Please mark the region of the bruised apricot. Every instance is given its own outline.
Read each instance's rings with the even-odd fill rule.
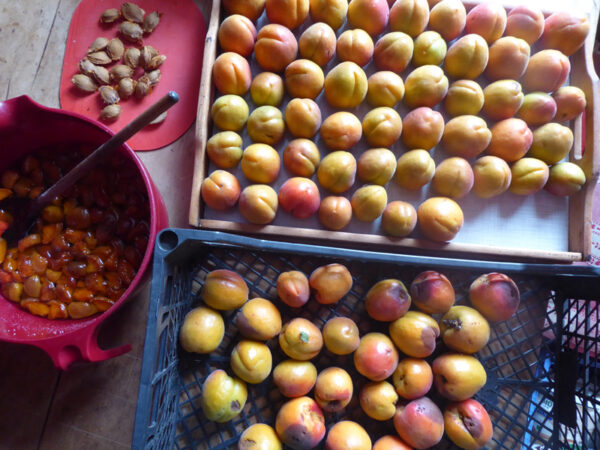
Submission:
[[[425,271],[416,276],[410,286],[411,297],[414,304],[421,310],[430,314],[445,313],[451,308],[455,300],[455,292],[452,284],[446,276],[436,271]]]
[[[328,367],[319,373],[316,382],[314,390],[314,396],[317,403],[325,412],[338,412],[342,410],[347,406],[351,399],[353,394],[353,385],[351,377],[344,369],[337,367]]]
[[[278,335],[281,330],[282,324],[281,316],[274,304],[267,300],[262,298],[254,298],[245,303],[236,315],[235,322],[239,332],[246,338],[263,341],[268,340]]]
[[[386,279],[378,282],[370,288],[365,297],[365,307],[370,317],[378,321],[391,322],[403,316],[408,310],[411,304],[411,296],[402,282],[396,279]]]
[[[439,337],[440,331],[438,324],[431,316],[417,311],[408,311],[401,317],[390,324],[389,329],[389,334],[396,346],[404,353],[409,356],[417,358],[424,358],[431,355],[435,349],[436,345],[436,339]]]
[[[278,412],[275,421],[275,428],[279,437],[283,443],[294,449],[299,450],[316,447],[326,434],[325,421],[322,410],[314,400],[308,397],[299,397],[284,403]]]
[[[469,289],[469,297],[473,306],[489,320],[494,321],[499,321],[506,320],[515,314],[520,304],[520,295],[518,287],[510,277],[504,274],[493,272],[479,276],[471,285]]]

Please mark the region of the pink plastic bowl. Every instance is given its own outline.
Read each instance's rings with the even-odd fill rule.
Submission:
[[[75,361],[102,361],[122,354],[132,349],[130,344],[106,350],[99,348],[97,338],[100,324],[111,315],[131,296],[140,288],[150,272],[150,262],[157,232],[168,226],[167,210],[159,193],[142,163],[128,145],[123,145],[120,151],[136,165],[145,183],[150,205],[150,232],[148,244],[140,267],[132,283],[122,296],[108,311],[86,319],[72,320],[52,320],[32,315],[0,295],[0,340],[37,346],[46,351],[58,368],[66,369]],[[9,167],[25,155],[41,147],[56,144],[81,142],[97,146],[104,142],[114,133],[102,124],[80,115],[39,105],[26,96],[21,96],[0,103],[0,171]]]

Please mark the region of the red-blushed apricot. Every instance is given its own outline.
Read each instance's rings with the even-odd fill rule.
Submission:
[[[494,81],[505,79],[509,79],[518,80],[525,72],[530,56],[530,46],[525,40],[510,36],[507,36],[499,39],[490,46],[488,63],[485,69],[485,75],[489,80]]]
[[[310,0],[310,5],[309,12],[310,16],[314,22],[323,22],[327,24],[335,30],[341,27],[345,21],[348,7],[348,3],[347,0]]]
[[[396,279],[386,279],[378,282],[370,288],[365,297],[365,307],[370,317],[378,321],[391,322],[403,316],[409,310],[411,303],[411,297],[408,291],[402,282]]]
[[[527,155],[529,157],[540,159],[550,165],[557,163],[568,155],[573,145],[574,138],[571,129],[560,124],[551,122],[541,126],[534,130],[532,144]]]
[[[212,271],[207,274],[201,291],[201,298],[209,307],[219,310],[232,310],[241,307],[248,299],[249,288],[243,278],[235,272],[225,269],[218,269]]]
[[[320,202],[320,196],[318,188],[314,182],[308,178],[300,177],[294,177],[287,180],[281,187],[279,191],[278,198],[279,204],[283,210],[289,213],[296,219],[305,219],[315,214],[319,208]]]
[[[337,56],[340,61],[351,61],[362,67],[366,65],[370,62],[374,52],[374,44],[370,35],[365,31],[361,29],[345,30],[338,38],[336,46]]]
[[[414,358],[404,358],[399,363],[392,376],[394,387],[397,394],[404,399],[413,400],[425,396],[431,388],[433,381],[433,375],[432,370],[426,360]]]
[[[318,374],[315,386],[314,396],[317,403],[325,412],[338,412],[344,409],[351,400],[353,392],[353,385],[351,377],[344,369],[337,367],[328,367]]]
[[[580,88],[573,86],[563,86],[553,93],[552,96],[556,103],[557,109],[555,117],[557,121],[565,121],[572,120],[576,118],[585,111],[586,105],[586,100],[585,93]]]
[[[447,44],[440,34],[434,31],[425,31],[415,38],[412,62],[414,66],[433,65],[441,65],[447,53]]]
[[[312,140],[300,138],[290,141],[285,148],[283,154],[283,162],[286,168],[294,175],[306,177],[311,177],[315,172],[320,160],[320,153],[317,147]]]
[[[253,78],[250,88],[251,97],[254,103],[258,106],[266,105],[277,106],[282,102],[284,94],[284,84],[282,78],[277,74],[270,72],[261,72]]]
[[[396,0],[391,7],[389,15],[389,24],[390,30],[403,32],[414,38],[423,32],[427,25],[429,18],[429,6],[426,0]]]
[[[389,435],[384,435],[377,440],[374,444],[372,450],[412,450],[412,448],[402,441],[399,436]]]
[[[444,429],[444,423],[442,413],[436,404],[427,397],[423,397],[407,403],[399,405],[395,414],[393,421],[396,431],[402,439],[414,448],[423,449],[432,447],[439,443],[443,435]]]
[[[269,145],[260,143],[248,146],[243,153],[241,163],[241,169],[245,176],[251,181],[257,183],[271,183],[276,180],[280,170],[280,158],[276,150]]]
[[[394,175],[396,168],[396,159],[394,154],[386,148],[373,148],[362,153],[357,163],[357,172],[360,179],[365,182],[381,185],[385,185]]]
[[[368,383],[361,389],[359,397],[360,404],[364,412],[370,417],[376,420],[383,421],[391,419],[394,415],[396,410],[396,403],[399,397],[391,384],[385,381],[373,382]]]
[[[371,440],[368,434],[362,426],[355,422],[346,420],[337,423],[330,428],[325,445],[326,450],[370,450],[372,446]]]
[[[346,198],[341,196],[327,196],[321,202],[318,214],[320,223],[325,227],[331,230],[340,230],[346,227],[350,223],[352,216],[352,209],[350,201]]]
[[[299,397],[284,403],[278,412],[275,421],[275,429],[282,442],[294,449],[299,450],[314,448],[321,442],[326,433],[325,420],[321,409],[314,400],[308,397]]]
[[[241,214],[244,219],[251,223],[259,225],[265,225],[273,221],[276,215],[278,204],[277,193],[270,186],[263,184],[256,184],[245,187],[240,196],[238,207]]]
[[[290,29],[294,29],[300,26],[308,16],[309,8],[309,0],[266,0],[265,8],[267,16],[270,22],[280,24]]]
[[[378,107],[388,106],[386,107],[393,107],[402,100],[404,93],[404,84],[400,76],[390,71],[383,71],[372,74],[368,79],[367,101],[373,106]]]
[[[334,317],[326,322],[322,331],[325,347],[331,352],[337,355],[345,355],[354,352],[358,346],[360,342],[359,330],[356,324],[352,319],[344,317]]]
[[[468,159],[474,158],[483,152],[487,147],[491,139],[491,131],[488,129],[487,124],[482,118],[471,115],[462,115],[449,120],[445,125],[441,141],[446,151],[452,155]]]
[[[257,384],[265,380],[270,374],[272,366],[272,356],[269,347],[261,342],[250,340],[240,340],[233,349],[230,358],[230,364],[232,369],[236,376],[248,383]]]
[[[510,118],[514,116],[522,105],[524,99],[521,84],[514,80],[500,80],[490,84],[483,89],[484,99],[484,103],[482,113],[492,120],[498,121]]]
[[[254,298],[245,303],[236,315],[235,320],[236,325],[241,335],[249,339],[264,341],[271,339],[280,333],[282,325],[281,314],[274,304],[267,300],[262,298]]]
[[[273,370],[273,381],[283,396],[291,398],[301,397],[308,394],[315,385],[317,377],[317,371],[314,365],[308,361],[300,361],[290,359],[280,362]]]
[[[244,407],[247,399],[247,388],[244,382],[237,378],[229,377],[225,370],[217,369],[210,373],[202,385],[201,405],[206,418],[221,423],[227,422],[240,414]]]
[[[298,45],[295,37],[289,29],[282,25],[276,24],[268,24],[261,28],[258,33],[255,45],[254,52],[255,57],[259,65],[266,71],[280,72],[297,57]]]
[[[368,82],[365,72],[357,64],[350,61],[346,61],[337,65],[327,73],[324,84],[324,90],[325,96],[329,104],[336,108],[355,108],[362,102],[366,95],[368,86]]]
[[[233,52],[226,52],[217,57],[213,65],[213,80],[218,90],[223,94],[244,95],[249,90],[252,78],[249,63],[243,56]]]
[[[304,58],[312,61],[321,66],[325,66],[334,57],[336,49],[336,37],[335,33],[331,27],[325,23],[321,22],[317,22],[310,26],[303,32],[298,41],[299,51],[300,55]]]
[[[410,294],[414,305],[425,313],[432,314],[445,313],[453,306],[455,299],[455,292],[451,282],[445,275],[435,271],[425,271],[416,276],[410,286]]]
[[[466,159],[458,157],[445,158],[437,167],[432,180],[432,184],[435,190],[442,196],[458,199],[467,195],[470,191],[473,185],[474,179],[472,168]]]
[[[402,121],[400,116],[394,109],[387,107],[381,107],[370,110],[364,117],[362,123],[363,132],[368,143],[374,147],[392,147],[395,142],[399,139],[402,131]]]
[[[525,121],[530,126],[536,126],[543,125],[551,121],[554,117],[556,115],[557,107],[555,100],[549,94],[541,92],[534,92],[525,95],[523,102],[516,114],[517,117]]]
[[[238,14],[234,14],[224,19],[220,26],[217,37],[221,48],[226,52],[234,52],[246,57],[250,56],[253,50],[257,34],[257,30],[251,20],[244,16]]]
[[[360,343],[353,356],[355,366],[358,372],[372,381],[383,381],[393,373],[397,366],[399,357],[397,351],[389,337],[381,333],[372,332],[365,335],[361,338]]]
[[[471,354],[479,351],[487,344],[490,334],[489,322],[475,309],[470,307],[462,306],[453,306],[440,320],[441,337],[445,344],[451,349],[458,352]]]
[[[264,450],[281,450],[282,446],[281,442],[274,429],[269,425],[260,423],[256,423],[245,429],[241,435],[238,444],[238,450],[250,450],[254,448],[258,448]]]
[[[242,139],[240,135],[232,131],[225,131],[214,134],[206,143],[206,151],[210,161],[220,168],[226,169],[235,167],[240,162],[242,155]]]
[[[362,125],[359,119],[352,113],[344,111],[340,111],[330,115],[323,122],[320,129],[320,134],[323,141],[328,148],[332,150],[348,150],[358,143],[362,135]]]
[[[432,240],[444,242],[454,239],[462,227],[464,220],[464,216],[461,208],[454,200],[444,197],[433,197],[424,201],[417,209],[417,217],[420,228],[427,237]]]
[[[389,6],[386,0],[358,0],[350,2],[348,6],[347,17],[349,28],[359,28],[364,30],[372,36],[376,36],[383,32],[388,23],[389,17]]]
[[[409,112],[404,118],[403,122],[402,139],[405,145],[410,149],[420,149],[429,150],[436,146],[440,141],[442,137],[444,128],[444,120],[442,115],[437,111],[435,111],[428,107],[419,107]]]
[[[439,335],[439,326],[435,320],[429,315],[415,311],[408,311],[401,317],[390,324],[389,329],[389,334],[395,345],[404,353],[409,356],[417,358],[424,358],[431,355],[435,349],[436,345],[436,340]]]
[[[432,179],[435,171],[435,163],[428,151],[420,149],[416,149],[407,152],[398,159],[396,168],[395,179],[400,187],[410,190],[416,190],[420,189]]]
[[[261,106],[253,110],[248,119],[246,127],[250,138],[255,142],[272,145],[277,144],[282,138],[285,131],[285,123],[281,111],[276,107],[265,105],[267,106]]]
[[[351,203],[354,217],[363,222],[372,222],[378,218],[383,212],[387,204],[387,192],[384,187],[377,185],[365,185],[356,190],[351,197]]]
[[[488,64],[489,54],[488,45],[483,37],[477,34],[467,34],[454,42],[448,50],[444,62],[444,66],[445,72],[453,78],[464,79],[474,79],[481,75]]]
[[[407,66],[412,58],[414,47],[412,38],[408,35],[399,31],[385,34],[376,42],[373,55],[373,60],[378,70],[387,71],[398,73],[402,72]]]
[[[356,161],[354,157],[351,153],[343,151],[337,151],[329,154],[323,158],[317,170],[317,176],[320,185],[332,192],[338,194],[346,191],[354,184],[357,167]]]
[[[509,166],[504,160],[495,156],[487,155],[477,160],[472,166],[474,175],[473,191],[479,198],[490,198],[501,194],[509,188],[512,178],[512,174]]]
[[[510,118],[498,122],[491,127],[492,136],[490,143],[487,149],[487,153],[493,156],[499,157],[508,162],[513,162],[518,160],[524,156],[531,146],[533,139],[533,134],[524,121],[516,118]]]
[[[324,81],[324,75],[322,70],[317,64],[310,60],[306,59],[299,59],[290,63],[286,68],[284,73],[286,89],[289,95],[293,97],[315,99],[322,90]]]
[[[383,212],[381,225],[384,231],[391,236],[402,237],[409,235],[415,228],[417,221],[417,214],[415,208],[409,203],[401,201],[391,201],[386,207]]]
[[[505,30],[505,36],[513,36],[525,40],[528,44],[533,45],[539,38],[543,32],[544,24],[544,15],[540,9],[531,6],[523,5],[519,5],[512,9],[507,16],[507,22]]]
[[[590,28],[590,23],[586,17],[577,17],[566,11],[562,11],[554,13],[545,19],[543,33],[540,39],[540,44],[542,48],[559,50],[567,56],[573,55],[578,49],[582,47],[589,32]]]
[[[230,14],[240,14],[248,18],[253,21],[257,20],[264,10],[265,6],[265,0],[223,0],[223,5],[226,11]]]
[[[583,170],[576,164],[569,162],[561,162],[550,167],[549,177],[544,189],[556,196],[567,196],[572,195],[580,191],[583,186],[586,182],[586,176]]]
[[[433,107],[440,103],[446,95],[448,90],[448,79],[440,67],[432,65],[426,65],[415,68],[406,78],[405,83],[404,103],[410,108],[427,107]]]
[[[568,57],[557,50],[549,49],[536,52],[530,59],[526,70],[522,78],[523,86],[526,90],[531,91],[554,92],[564,84],[569,76],[571,68]]]
[[[225,327],[223,319],[220,313],[210,308],[200,306],[189,311],[185,316],[179,334],[179,341],[183,349],[188,352],[192,352],[202,354],[210,353],[216,350],[222,341],[225,331]]]
[[[452,116],[469,115],[477,115],[483,106],[484,100],[483,91],[479,84],[471,80],[457,80],[450,85],[444,101],[444,105],[446,112]]]
[[[279,298],[286,304],[295,308],[302,306],[309,300],[310,294],[310,288],[308,279],[301,271],[289,271],[283,272],[278,276],[276,283],[276,287]]]
[[[475,395],[485,384],[487,380],[486,372],[479,360],[472,356],[458,353],[446,353],[437,357],[432,364],[432,368],[434,379],[434,384],[438,392],[444,397],[452,401],[460,401],[465,400]]]
[[[314,294],[317,301],[322,304],[330,304],[335,303],[344,297],[351,289],[353,282],[352,277],[349,271],[344,265],[337,263],[334,263],[322,266],[315,269],[311,274],[309,278],[309,284]]]
[[[429,28],[434,31],[438,32],[448,43],[458,37],[464,30],[466,22],[466,11],[463,3],[459,0],[442,0],[430,9],[429,24]]]
[[[469,297],[474,307],[485,317],[489,320],[494,322],[506,320],[513,316],[518,309],[520,302],[520,295],[518,287],[511,278],[504,274],[493,272],[479,276],[471,285],[469,291]]]
[[[223,211],[232,208],[237,202],[240,195],[241,189],[239,182],[235,176],[228,172],[223,170],[216,170],[203,180],[201,187],[201,193],[203,201],[211,208],[216,210]]]
[[[525,157],[515,162],[511,167],[511,183],[509,187],[510,192],[519,195],[531,195],[541,190],[545,185],[549,177],[549,167],[545,162],[536,158]]]
[[[309,98],[293,98],[287,105],[285,111],[285,121],[288,129],[295,137],[311,139],[317,133],[320,128],[322,120],[321,116],[321,112],[317,103],[313,100]]]
[[[323,341],[321,332],[313,323],[306,319],[302,318],[294,318],[283,326],[281,333],[279,335],[279,344],[283,352],[291,358],[302,361],[307,361],[315,357],[320,351],[323,345]]]
[[[479,449],[485,447],[491,440],[493,436],[493,425],[487,412],[483,406],[475,399],[468,399],[463,401],[452,403],[446,406],[444,413],[444,424],[445,430],[450,440],[460,447],[467,449]]]
[[[507,14],[503,6],[498,3],[482,3],[477,5],[469,11],[466,18],[465,33],[474,33],[481,36],[490,44],[496,41],[503,35],[507,21]]]
[[[222,130],[229,131],[239,131],[244,127],[249,115],[249,109],[247,104],[243,98],[237,95],[228,94],[220,97],[215,100],[211,108],[211,117],[215,125]]]

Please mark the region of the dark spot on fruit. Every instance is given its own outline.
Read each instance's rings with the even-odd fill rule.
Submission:
[[[236,400],[235,400],[231,402],[231,409],[234,411],[240,411],[241,407],[240,403]]]
[[[455,329],[456,330],[460,330],[462,327],[462,321],[459,319],[444,319],[443,318],[442,323],[449,328]]]
[[[464,417],[463,422],[465,426],[471,435],[476,438],[480,436],[481,435],[483,430],[482,429],[481,423],[471,418],[465,418]]]

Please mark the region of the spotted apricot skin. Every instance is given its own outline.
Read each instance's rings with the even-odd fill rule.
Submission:
[[[322,410],[314,400],[308,397],[299,397],[285,403],[280,409],[276,417],[275,426],[278,435],[283,443],[294,449],[298,450],[316,447],[326,434],[325,422]]]
[[[445,313],[453,306],[455,299],[455,292],[451,282],[445,275],[435,271],[426,271],[419,274],[413,281],[410,286],[411,297],[415,305],[424,312],[430,314]]]
[[[512,279],[504,274],[492,272],[481,276],[474,281],[470,286],[469,295],[471,302],[476,309],[489,320],[494,321],[499,321],[506,320],[514,315],[520,305],[520,293],[518,287]]]
[[[396,279],[386,279],[378,282],[369,289],[365,298],[365,305],[368,315],[376,320],[387,322],[393,321],[403,316],[408,310],[411,304],[411,297],[408,291],[402,282]]]
[[[404,441],[413,447],[421,449],[432,447],[439,443],[443,435],[444,429],[444,423],[442,413],[437,405],[427,397],[422,397],[408,403],[398,406],[396,413],[393,420],[394,426],[397,432]]]

